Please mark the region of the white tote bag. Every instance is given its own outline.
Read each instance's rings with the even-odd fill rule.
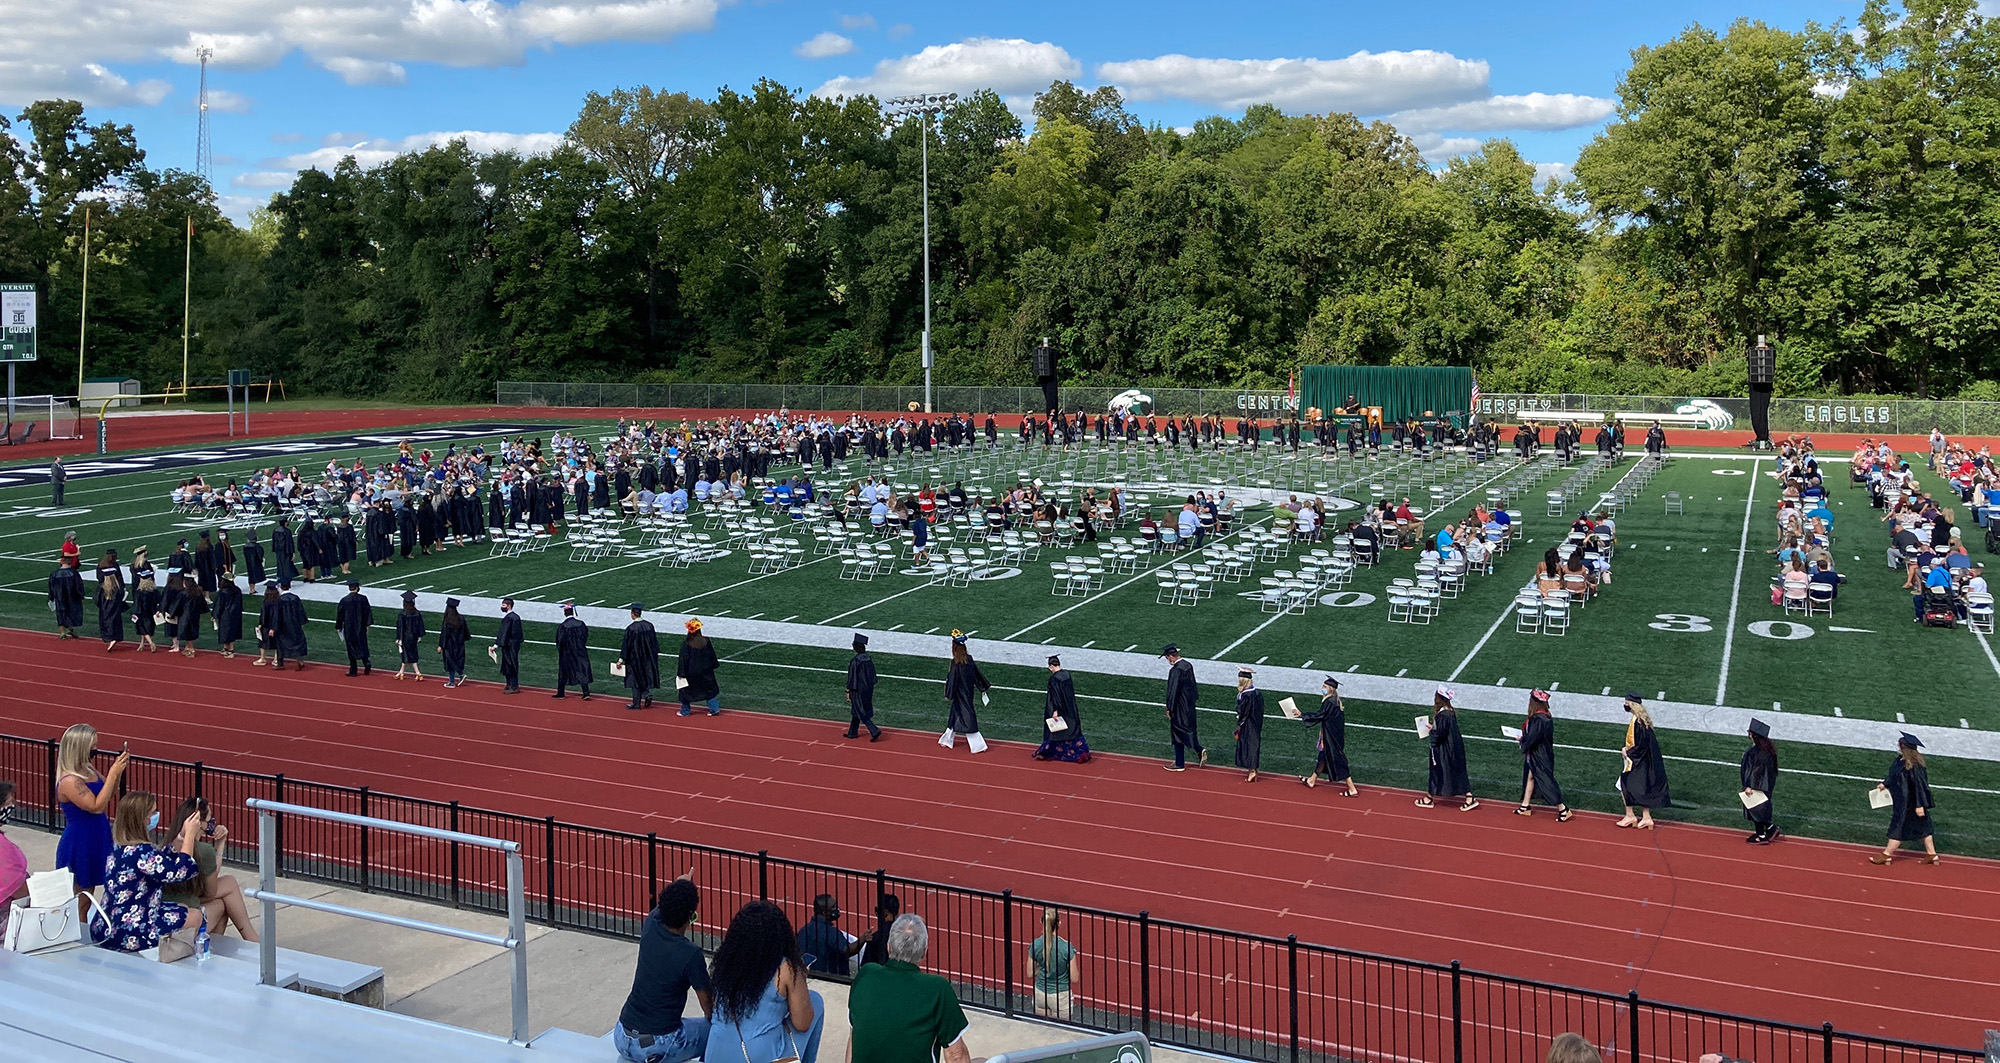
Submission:
[[[51,907],[34,908],[19,900],[12,905],[3,946],[10,951],[29,954],[68,944],[86,942],[77,898],[73,896],[62,904]]]

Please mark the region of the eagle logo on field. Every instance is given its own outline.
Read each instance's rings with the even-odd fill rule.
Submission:
[[[1151,414],[1153,407],[1153,398],[1136,388],[1126,390],[1113,397],[1108,404],[1108,412],[1124,412],[1130,414]]]
[[[1704,427],[1710,430],[1726,430],[1734,425],[1734,416],[1711,399],[1699,398],[1682,403],[1674,409],[1677,414],[1698,416],[1703,419]]]

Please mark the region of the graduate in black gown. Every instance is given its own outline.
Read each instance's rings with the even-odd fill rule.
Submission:
[[[184,582],[184,594],[181,600],[176,638],[183,656],[192,657],[196,655],[195,644],[199,636],[202,616],[210,612],[206,594],[197,582]]]
[[[1625,807],[1625,815],[1615,824],[1623,828],[1654,829],[1651,809],[1671,806],[1670,790],[1653,722],[1641,696],[1636,692],[1627,692],[1624,701],[1625,710],[1631,717],[1625,738],[1623,767],[1619,779],[1619,787]]]
[[[1239,670],[1237,686],[1235,741],[1235,762],[1237,767],[1246,770],[1245,782],[1254,782],[1258,777],[1261,760],[1261,733],[1266,711],[1262,692],[1255,687],[1253,671],[1247,667]]]
[[[404,504],[393,510],[400,556],[405,559],[412,558],[418,546],[419,534],[416,512],[405,498]]]
[[[158,626],[157,616],[161,610],[162,595],[154,580],[154,569],[149,565],[140,569],[140,559],[135,557],[135,587],[133,593],[133,616],[134,632],[138,637],[140,650],[153,653],[157,648],[153,636]]]
[[[352,564],[358,557],[356,532],[350,518],[344,514],[340,518],[338,526],[329,531],[323,522],[320,537],[322,553],[326,555],[327,565],[338,564],[343,575],[350,573]]]
[[[966,735],[970,751],[976,754],[986,751],[987,744],[980,732],[977,711],[979,702],[990,686],[967,649],[968,637],[955,628],[951,634],[951,661],[948,669],[945,692],[949,707],[948,723],[939,740],[939,744],[948,749],[953,748],[958,734]]]
[[[1532,814],[1531,802],[1537,798],[1556,808],[1558,822],[1567,822],[1574,814],[1566,805],[1554,768],[1555,743],[1549,692],[1537,689],[1530,692],[1528,714],[1524,720],[1518,744],[1523,758],[1523,795],[1515,813],[1526,816]]]
[[[635,601],[628,606],[631,619],[623,635],[618,663],[624,670],[624,685],[633,693],[627,709],[637,710],[650,706],[653,701],[653,690],[659,686],[659,648],[656,630],[642,615],[643,607]]]
[[[178,652],[178,630],[188,582],[181,569],[169,567],[165,584],[161,590],[159,614],[161,618],[161,632],[169,643],[169,651]]]
[[[1320,707],[1316,712],[1301,714],[1302,723],[1317,724],[1316,756],[1312,771],[1300,780],[1310,788],[1315,786],[1322,775],[1332,782],[1346,785],[1341,795],[1352,798],[1360,796],[1344,753],[1345,735],[1344,707],[1338,694],[1338,679],[1330,675],[1323,678],[1323,695]]]
[[[713,643],[703,632],[702,622],[697,617],[685,621],[685,636],[678,654],[676,674],[680,706],[678,716],[691,716],[693,703],[705,702],[709,717],[719,715],[719,687],[716,675],[720,663],[719,654]]]
[[[402,605],[396,620],[396,642],[399,666],[395,678],[399,680],[404,679],[406,671],[413,672],[416,680],[422,682],[425,678],[420,665],[422,643],[428,632],[425,618],[416,605],[416,592],[407,590],[401,594]]]
[[[297,579],[300,574],[296,562],[293,532],[289,525],[290,517],[281,517],[272,533],[272,544],[271,549],[274,561],[274,576],[280,584],[287,584]]]
[[[305,582],[312,583],[322,574],[318,530],[309,512],[302,520],[297,533],[297,552],[300,566]],[[282,574],[282,565],[280,583],[286,582]]]
[[[388,510],[386,503],[379,503],[366,512],[363,530],[368,563],[373,567],[391,564],[394,552],[392,537],[394,519]]]
[[[1743,756],[1740,768],[1741,794],[1745,803],[1744,818],[1753,824],[1754,831],[1745,841],[1755,844],[1767,844],[1778,836],[1779,832],[1774,823],[1774,792],[1778,774],[1778,759],[1774,745],[1769,736],[1769,725],[1754,717],[1747,725],[1751,744]]]
[[[242,638],[242,632],[244,607],[241,587],[232,579],[223,579],[219,583],[213,607],[215,636],[224,658],[235,657],[234,643]]]
[[[1051,655],[1047,660],[1049,675],[1044,712],[1044,733],[1041,743],[1032,756],[1038,760],[1058,760],[1074,763],[1089,763],[1091,755],[1080,724],[1080,718],[1072,675],[1062,667],[1058,656]]]
[[[217,590],[217,577],[219,570],[215,549],[209,532],[203,531],[198,534],[198,541],[193,558],[197,585],[206,592],[213,592]]]
[[[850,706],[850,724],[844,736],[848,738],[857,738],[861,727],[868,730],[871,742],[879,741],[882,731],[873,721],[873,698],[878,679],[874,663],[867,651],[868,637],[857,632],[852,639],[853,655],[847,667],[845,685],[847,699]]]
[[[494,647],[494,656],[504,681],[503,694],[519,694],[519,670],[520,650],[524,640],[524,628],[522,620],[514,610],[514,600],[510,597],[502,600],[502,613]]]
[[[64,556],[48,578],[48,599],[58,630],[58,639],[73,639],[77,637],[76,630],[82,623],[85,590],[76,556]]]
[[[1459,811],[1472,811],[1480,805],[1471,792],[1463,739],[1453,700],[1454,692],[1448,687],[1440,686],[1434,694],[1434,706],[1429,737],[1429,776],[1426,796],[1416,800],[1419,807],[1432,808],[1438,798],[1463,798]]]
[[[348,592],[337,605],[335,622],[344,644],[349,664],[348,676],[373,673],[370,657],[369,635],[373,619],[371,601],[359,591],[360,583],[358,579],[348,579]]]
[[[1205,766],[1208,761],[1207,751],[1199,741],[1197,723],[1197,703],[1198,692],[1192,664],[1181,657],[1177,645],[1170,643],[1163,647],[1161,655],[1170,664],[1166,685],[1166,715],[1169,723],[1174,759],[1166,768],[1172,771],[1185,771],[1185,755],[1190,749],[1199,756],[1198,764]]]
[[[255,667],[275,663],[276,637],[280,622],[280,602],[276,581],[266,581],[263,586],[258,615],[257,628],[258,658],[252,662]]]
[[[289,658],[298,670],[303,670],[309,652],[306,635],[306,613],[302,602],[292,590],[288,581],[279,581],[280,596],[277,615],[278,622],[274,639],[275,660],[274,667],[281,669]]]
[[[466,671],[466,651],[470,636],[469,626],[459,610],[460,601],[455,598],[447,598],[439,632],[438,648],[445,676],[445,687],[452,688],[464,684]]]
[[[1926,852],[1922,863],[1934,865],[1940,862],[1935,845],[1932,811],[1934,805],[1924,757],[1920,752],[1923,743],[1915,736],[1905,733],[1900,736],[1898,754],[1878,789],[1886,791],[1891,799],[1892,816],[1884,851],[1870,856],[1870,863],[1888,865],[1903,844],[1921,841]]]
[[[564,618],[557,626],[555,637],[557,656],[557,688],[552,698],[567,698],[566,689],[572,685],[580,687],[582,700],[591,700],[590,685],[594,678],[588,652],[588,626],[575,616],[574,603],[565,603],[562,607]]]
[[[244,568],[249,586],[253,588],[259,587],[267,581],[265,549],[259,542],[254,528],[248,531],[245,545],[242,552]]]
[[[124,636],[125,613],[127,606],[124,574],[115,551],[106,551],[95,574],[95,603],[97,608],[99,635],[108,652],[116,648]]]

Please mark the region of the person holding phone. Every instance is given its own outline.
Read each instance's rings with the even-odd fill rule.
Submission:
[[[203,830],[203,815],[194,811],[177,825],[169,849],[154,845],[152,833],[162,826],[155,795],[146,791],[131,791],[118,804],[113,834],[114,846],[106,870],[104,914],[110,926],[99,947],[118,952],[137,953],[160,946],[162,940],[203,917],[202,908],[164,901],[163,892],[169,886],[198,878],[199,866],[193,853]]]
[[[91,763],[99,734],[89,724],[75,724],[66,730],[59,744],[57,796],[65,825],[57,846],[55,867],[71,869],[77,890],[88,891],[105,884],[107,858],[111,855],[113,833],[109,813],[115,804],[121,778],[129,766],[129,749],[120,753],[106,775],[100,775]]]
[[[196,878],[172,885],[162,891],[162,901],[202,910],[213,934],[223,934],[233,925],[245,942],[259,942],[258,930],[250,920],[246,904],[235,876],[220,872],[219,857],[227,844],[228,830],[215,819],[212,809],[205,798],[189,798],[183,801],[169,822],[184,822],[191,815],[200,817],[202,827],[193,852],[199,871]]]

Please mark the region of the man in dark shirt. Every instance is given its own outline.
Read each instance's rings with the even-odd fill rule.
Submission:
[[[700,1057],[704,1052],[715,1001],[702,950],[684,936],[696,919],[700,893],[688,875],[665,886],[643,924],[633,985],[612,1034],[621,1058],[632,1063],[676,1063]],[[682,1018],[690,988],[696,993],[704,1018]]]
[[[835,925],[842,913],[831,894],[821,894],[814,897],[813,916],[797,934],[799,951],[808,959],[808,970],[844,977],[850,973],[850,958],[862,950],[865,942],[851,937]]]
[[[883,893],[879,899],[876,913],[878,928],[865,944],[860,956],[859,965],[884,962],[887,957],[886,947],[889,929],[900,912],[900,900],[895,894]]]

